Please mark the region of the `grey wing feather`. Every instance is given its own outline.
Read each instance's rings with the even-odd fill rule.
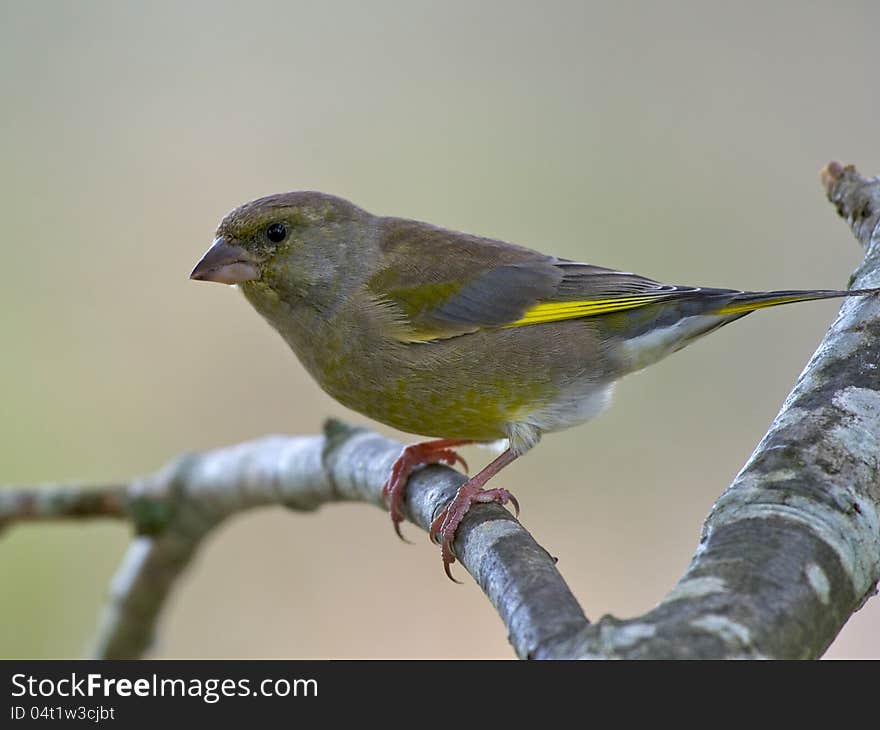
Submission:
[[[589,264],[560,260],[556,265],[563,275],[557,291],[558,300],[572,300],[622,296],[637,294],[653,294],[696,293],[704,290],[698,287],[669,285],[639,275]]]
[[[434,318],[447,321],[489,326],[506,324],[519,318],[525,310],[536,302],[554,296],[563,275],[550,263],[529,263],[504,265],[489,271],[470,282],[452,297],[431,313]]]
[[[449,323],[483,326],[498,326],[516,321],[531,307],[541,302],[554,301],[585,301],[593,299],[610,299],[640,294],[657,295],[658,299],[677,298],[684,300],[717,295],[734,291],[664,284],[643,276],[599,266],[546,257],[535,260],[502,265],[486,272],[470,282],[441,305],[426,314],[432,319]]]

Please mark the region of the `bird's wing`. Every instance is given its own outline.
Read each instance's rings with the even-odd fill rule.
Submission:
[[[635,274],[557,259],[523,247],[399,219],[381,219],[381,266],[367,281],[367,290],[374,299],[390,307],[396,313],[394,337],[407,342],[423,342],[452,337],[490,327],[513,327],[614,313],[698,293],[701,289],[667,285]]]

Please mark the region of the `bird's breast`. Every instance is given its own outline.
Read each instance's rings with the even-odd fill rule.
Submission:
[[[540,430],[557,430],[590,419],[607,401],[601,351],[590,328],[570,322],[562,325],[536,325],[512,329],[486,329],[452,338],[422,343],[405,343],[389,338],[365,308],[348,307],[329,314],[282,300],[256,287],[244,293],[255,307],[285,339],[314,379],[330,396],[351,409],[405,432],[435,436],[489,441],[510,436],[511,424],[521,423]]]

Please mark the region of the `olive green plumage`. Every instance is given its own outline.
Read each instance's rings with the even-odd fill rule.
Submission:
[[[215,244],[193,272],[193,278],[238,283],[249,302],[281,334],[322,389],[348,407],[401,430],[433,436],[485,441],[508,437],[515,452],[525,451],[546,433],[588,420],[606,405],[613,382],[756,308],[794,301],[845,295],[855,292],[820,291],[759,293],[665,285],[637,275],[563,260],[518,246],[403,219],[377,217],[340,198],[315,192],[294,192],[259,199],[234,210],[220,223]]]

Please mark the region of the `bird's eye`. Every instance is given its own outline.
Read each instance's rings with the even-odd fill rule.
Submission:
[[[266,228],[266,235],[269,240],[274,243],[279,243],[283,241],[287,234],[287,227],[282,223],[273,223]]]

